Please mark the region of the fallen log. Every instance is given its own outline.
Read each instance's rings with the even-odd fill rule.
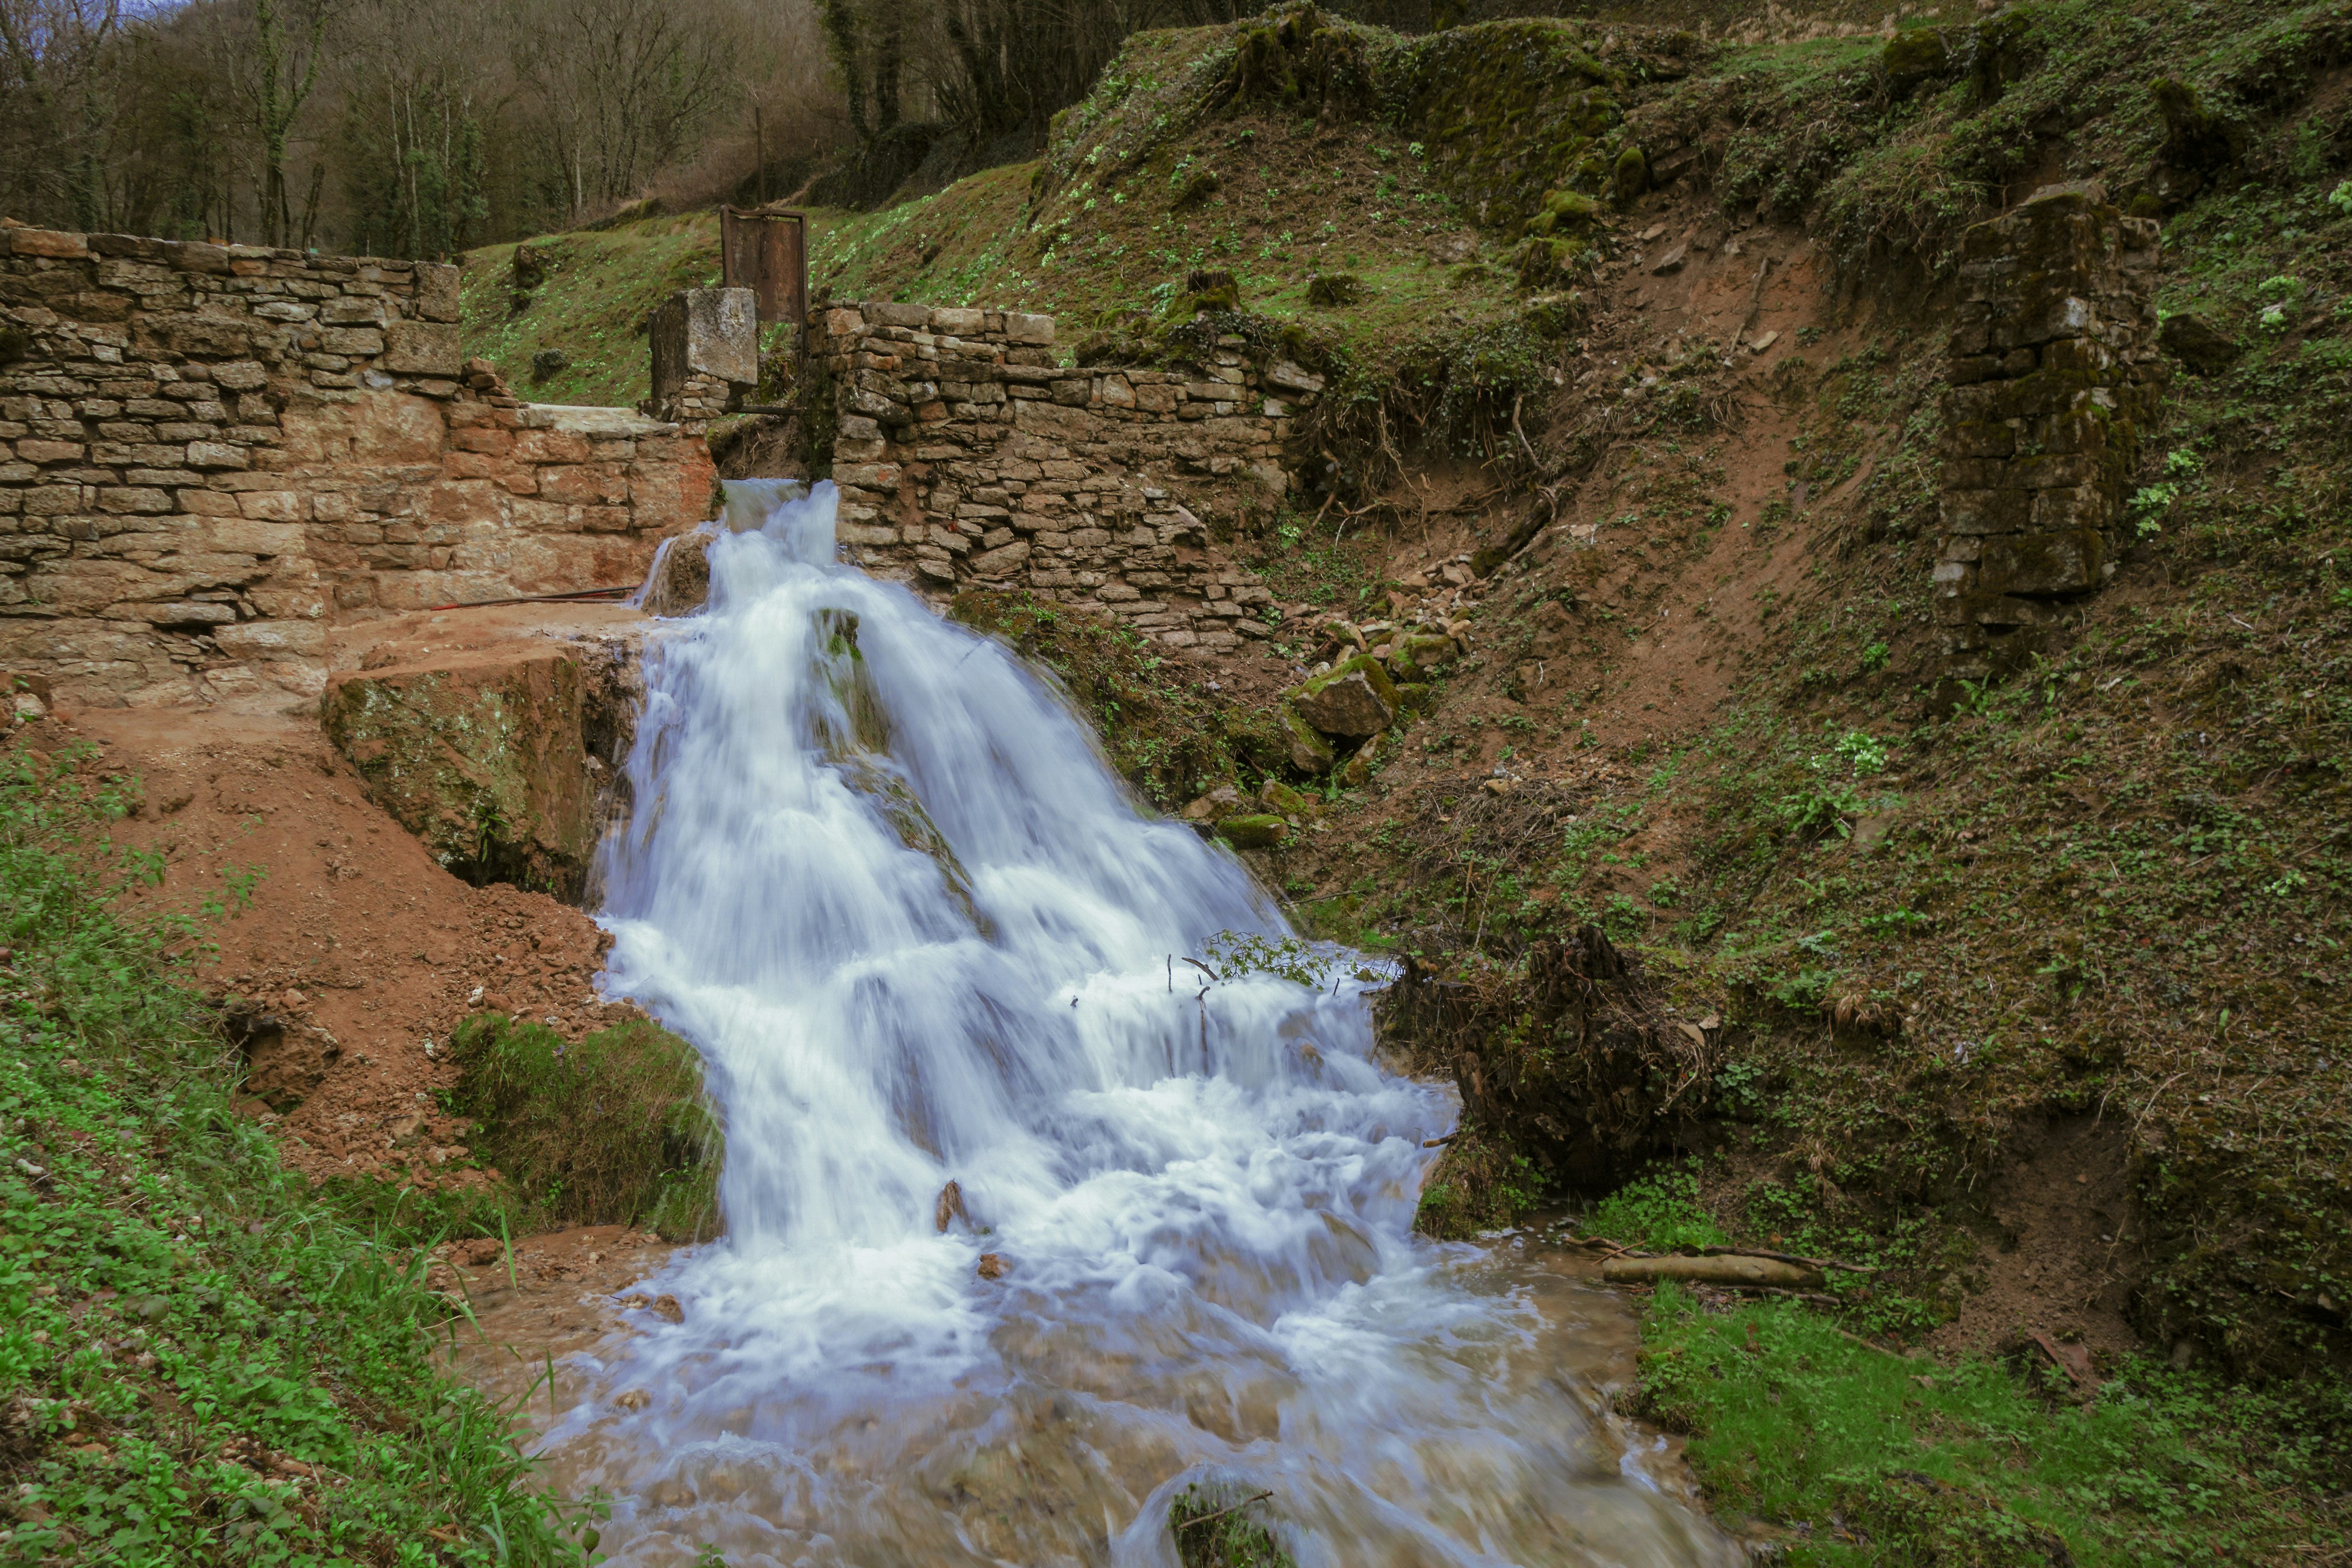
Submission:
[[[1731,1286],[1817,1289],[1824,1283],[1821,1270],[1778,1260],[1735,1254],[1715,1256],[1612,1257],[1604,1261],[1601,1270],[1603,1281],[1617,1283],[1652,1283],[1664,1280]]]

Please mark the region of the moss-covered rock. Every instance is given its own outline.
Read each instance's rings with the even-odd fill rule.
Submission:
[[[1885,45],[1880,55],[1880,68],[1891,94],[1897,99],[1906,98],[1922,86],[1949,72],[1956,61],[1943,33],[1935,28],[1914,28],[1896,33]]]
[[[1398,706],[1394,685],[1378,660],[1368,654],[1359,654],[1301,684],[1286,698],[1289,707],[1318,732],[1333,737],[1361,738],[1380,733],[1392,722]]]
[[[1270,848],[1279,844],[1288,836],[1288,825],[1281,817],[1268,813],[1255,813],[1227,818],[1216,824],[1215,834],[1237,849]]]
[[[1267,810],[1288,819],[1310,819],[1322,813],[1322,801],[1278,780],[1270,779],[1262,785],[1259,794],[1260,803]]]
[[[1356,303],[1363,298],[1365,287],[1361,279],[1351,274],[1319,274],[1309,280],[1307,293],[1307,302],[1312,306],[1327,308],[1343,308]]]
[[[358,769],[376,801],[422,841],[446,868],[477,884],[505,881],[576,901],[610,811],[614,768],[634,728],[634,665],[614,651],[598,645],[520,657],[487,655],[427,665],[394,666],[347,674],[331,683],[323,700],[325,732]]]
[[[1336,758],[1331,742],[1286,705],[1279,705],[1275,716],[1285,746],[1285,760],[1296,770],[1312,776],[1328,771]]]

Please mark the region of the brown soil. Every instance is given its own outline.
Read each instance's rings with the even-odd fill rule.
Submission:
[[[475,889],[448,873],[368,798],[357,776],[307,716],[226,710],[89,710],[40,726],[31,743],[52,747],[77,737],[97,743],[105,768],[140,781],[142,805],[123,826],[124,841],[163,855],[164,880],[147,900],[177,910],[223,904],[198,979],[215,998],[249,1004],[251,1071],[243,1109],[280,1128],[288,1164],[315,1180],[339,1176],[399,1176],[428,1189],[481,1184],[490,1176],[471,1166],[463,1124],[436,1112],[429,1094],[456,1082],[443,1049],[456,1022],[476,1008],[503,1009],[548,1022],[573,1038],[638,1014],[632,1005],[604,1003],[593,990],[607,940],[585,914],[505,884]],[[516,611],[407,616],[371,624],[340,663],[355,664],[369,652],[478,650],[497,641],[624,627],[632,612],[518,606]],[[250,902],[239,910],[229,888],[250,877]]]
[[[1934,1333],[1928,1342],[1942,1354],[2015,1348],[2016,1336],[2040,1331],[2060,1343],[2079,1343],[2100,1355],[2120,1356],[2142,1348],[2124,1315],[2143,1254],[2126,1163],[2129,1126],[2112,1114],[2062,1117],[2021,1137],[1990,1186],[1988,1209],[2000,1229],[1979,1260],[1983,1288],[1963,1296],[1960,1315]]]

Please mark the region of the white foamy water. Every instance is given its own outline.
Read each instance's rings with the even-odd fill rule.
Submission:
[[[622,1563],[686,1563],[708,1542],[731,1564],[1172,1564],[1166,1500],[1188,1481],[1266,1491],[1301,1568],[1457,1563],[1713,1563],[1738,1560],[1714,1530],[1653,1486],[1528,1299],[1480,1280],[1471,1249],[1433,1247],[1410,1235],[1429,1139],[1454,1124],[1452,1091],[1387,1076],[1373,1064],[1363,986],[1341,975],[1315,988],[1260,975],[1208,986],[1184,962],[1220,932],[1286,936],[1281,917],[1229,854],[1139,809],[1058,696],[1003,648],[939,619],[908,591],[834,564],[832,492],[763,482],[730,486],[730,528],[714,539],[709,611],[663,626],[648,644],[632,821],[604,857],[611,988],[637,999],[702,1051],[727,1128],[724,1240],[683,1255],[657,1282],[685,1311],[572,1372],[594,1391],[548,1437],[557,1485],[616,1500],[604,1546]],[[969,1214],[940,1233],[936,1206],[952,1179]]]

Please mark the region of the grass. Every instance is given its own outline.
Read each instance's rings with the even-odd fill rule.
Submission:
[[[135,913],[129,896],[157,882],[156,862],[110,841],[126,792],[71,749],[48,759],[18,752],[0,765],[0,910],[8,946],[0,979],[0,1047],[11,1071],[0,1110],[7,1165],[0,1172],[0,1562],[126,1564],[533,1564],[585,1562],[591,1515],[541,1495],[507,1434],[506,1413],[435,1372],[426,1349],[443,1310],[383,1244],[280,1166],[268,1134],[229,1109],[238,1066],[187,980],[201,926]]]
[[[451,1035],[451,1051],[463,1077],[447,1097],[450,1111],[476,1121],[473,1141],[478,1157],[503,1172],[531,1228],[619,1222],[640,1224],[674,1241],[704,1241],[719,1232],[716,1185],[724,1142],[704,1096],[700,1060],[689,1044],[646,1020],[631,1020],[568,1043],[556,1030],[498,1013],[478,1013],[463,1021]]]
[[[631,407],[650,394],[650,345],[644,330],[656,307],[680,289],[715,287],[720,282],[717,214],[694,214],[640,220],[603,231],[560,235],[522,242],[546,267],[545,278],[520,310],[514,309],[513,245],[489,246],[467,254],[461,279],[461,319],[466,353],[491,361],[517,395],[540,402]],[[533,376],[534,355],[551,349],[566,356],[567,368],[543,380]]]
[[[1670,1282],[1658,1287],[1643,1320],[1638,1409],[1650,1419],[1690,1436],[1688,1457],[1718,1514],[1729,1523],[1759,1522],[1806,1563],[2101,1563],[2277,1560],[2343,1549],[2346,1534],[2324,1437],[2290,1401],[2136,1362],[2078,1406],[2055,1368],[2022,1370],[1979,1357],[1947,1367],[1860,1344],[1824,1315],[1790,1302],[1743,1302],[1711,1308]]]
[[[1169,1519],[1181,1568],[1295,1568],[1294,1560],[1268,1528],[1251,1517],[1250,1507],[1260,1500],[1231,1487],[1203,1487],[1191,1484],[1170,1503]]]

